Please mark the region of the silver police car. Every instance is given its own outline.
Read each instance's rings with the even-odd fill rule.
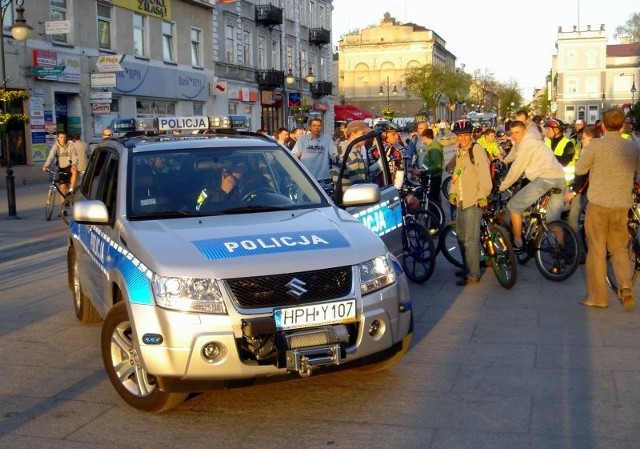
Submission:
[[[213,389],[226,383],[295,372],[304,377],[337,365],[367,366],[382,369],[398,361],[409,347],[414,324],[407,280],[397,259],[377,234],[399,241],[397,215],[383,211],[391,202],[383,199],[384,188],[372,183],[355,185],[341,193],[340,208],[290,152],[272,139],[252,133],[223,130],[227,120],[216,117],[179,117],[131,121],[132,128],[123,138],[102,140],[94,149],[73,211],[68,240],[68,276],[77,318],[82,322],[102,321],[101,352],[107,374],[118,394],[133,408],[160,413],[181,404],[191,392]],[[378,229],[374,233],[344,208],[357,211]]]

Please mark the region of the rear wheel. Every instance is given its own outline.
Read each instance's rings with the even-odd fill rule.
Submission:
[[[72,217],[73,207],[75,200],[75,194],[71,194],[67,195],[62,204],[60,214],[63,221],[68,225],[70,222]]]
[[[517,262],[515,254],[511,246],[508,233],[505,229],[497,225],[493,225],[489,227],[490,238],[489,243],[492,256],[491,261],[494,273],[500,285],[507,289],[512,288],[515,284],[517,276]]]
[[[439,247],[438,243],[441,232],[443,228],[440,223],[440,220],[429,210],[422,209],[417,212],[414,215],[417,222],[422,225],[428,230],[434,241],[434,243],[436,254],[436,256],[439,251]]]
[[[430,278],[434,271],[436,255],[433,240],[427,229],[423,226],[413,221],[409,221],[404,227],[403,244],[403,267],[408,278],[412,281],[418,283],[423,283]]]
[[[51,219],[53,211],[55,206],[56,192],[55,190],[50,188],[47,195],[45,214],[45,218],[48,222]]]
[[[464,262],[456,230],[456,226],[455,222],[448,223],[443,230],[439,240],[439,245],[443,255],[450,263],[459,268],[464,268]]]
[[[154,376],[146,372],[141,360],[137,345],[133,338],[133,333],[124,301],[119,301],[106,315],[101,334],[101,350],[104,365],[110,381],[120,396],[130,405],[140,410],[152,412],[163,412],[178,406],[187,398],[188,393],[172,393],[160,391]]]
[[[548,279],[554,281],[562,281],[570,277],[577,269],[579,262],[579,251],[578,242],[576,234],[566,222],[560,221],[549,222],[547,228],[539,237],[536,243],[536,251],[535,256],[536,264],[541,273]]]

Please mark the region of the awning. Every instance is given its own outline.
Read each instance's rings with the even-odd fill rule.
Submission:
[[[361,120],[363,119],[370,118],[374,118],[378,117],[376,115],[369,112],[354,105],[345,105],[344,107],[355,115],[359,116]]]
[[[362,120],[362,116],[358,114],[355,114],[350,110],[343,106],[336,105],[334,109],[334,116],[335,121],[345,121],[358,120]]]

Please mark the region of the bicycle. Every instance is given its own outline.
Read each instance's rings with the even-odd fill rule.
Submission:
[[[433,236],[438,236],[443,229],[446,223],[446,219],[444,210],[440,204],[429,197],[429,195],[431,188],[431,181],[432,175],[428,173],[427,169],[423,165],[423,168],[419,170],[418,178],[423,188],[419,197],[420,201],[420,210],[415,215],[419,222],[429,229]]]
[[[403,257],[402,266],[408,278],[412,281],[418,283],[423,283],[431,277],[435,268],[436,251],[432,236],[428,229],[417,221],[414,215],[408,211],[406,200],[407,196],[418,194],[422,186],[409,185],[405,184],[400,190],[402,221],[402,235]]]
[[[56,170],[49,170],[50,183],[47,195],[45,211],[45,217],[46,221],[50,221],[55,206],[56,198],[58,194],[66,200],[67,196],[60,188],[60,184],[69,184],[70,180],[70,174]],[[61,217],[63,211],[61,209]]]
[[[483,212],[480,227],[481,255],[481,262],[491,266],[500,285],[507,289],[511,289],[515,285],[517,277],[517,262],[516,255],[511,245],[508,231],[498,223],[498,218],[501,212],[500,201],[493,201],[491,206]],[[454,220],[446,226],[441,235],[439,244],[444,257],[456,267],[461,268],[465,266],[456,229],[456,224]]]
[[[579,254],[578,237],[571,227],[565,222],[560,220],[547,223],[546,218],[547,213],[546,209],[551,195],[560,194],[561,190],[557,188],[552,188],[542,196],[522,214],[523,219],[522,248],[516,253],[519,264],[525,264],[530,258],[534,257],[539,270],[545,278],[554,281],[562,281],[570,277],[577,269],[579,262]]]
[[[637,280],[640,275],[640,240],[638,233],[640,226],[640,193],[636,191],[636,198],[628,213],[627,227],[629,234],[629,240],[627,244],[629,259],[632,268],[631,289],[635,286]],[[610,259],[609,254],[607,257],[607,275],[606,280],[611,289],[617,294],[618,292],[618,286]]]

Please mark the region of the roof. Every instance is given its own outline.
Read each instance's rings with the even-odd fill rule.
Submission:
[[[607,57],[625,57],[640,56],[640,43],[635,43],[623,44],[611,45],[607,45]]]

